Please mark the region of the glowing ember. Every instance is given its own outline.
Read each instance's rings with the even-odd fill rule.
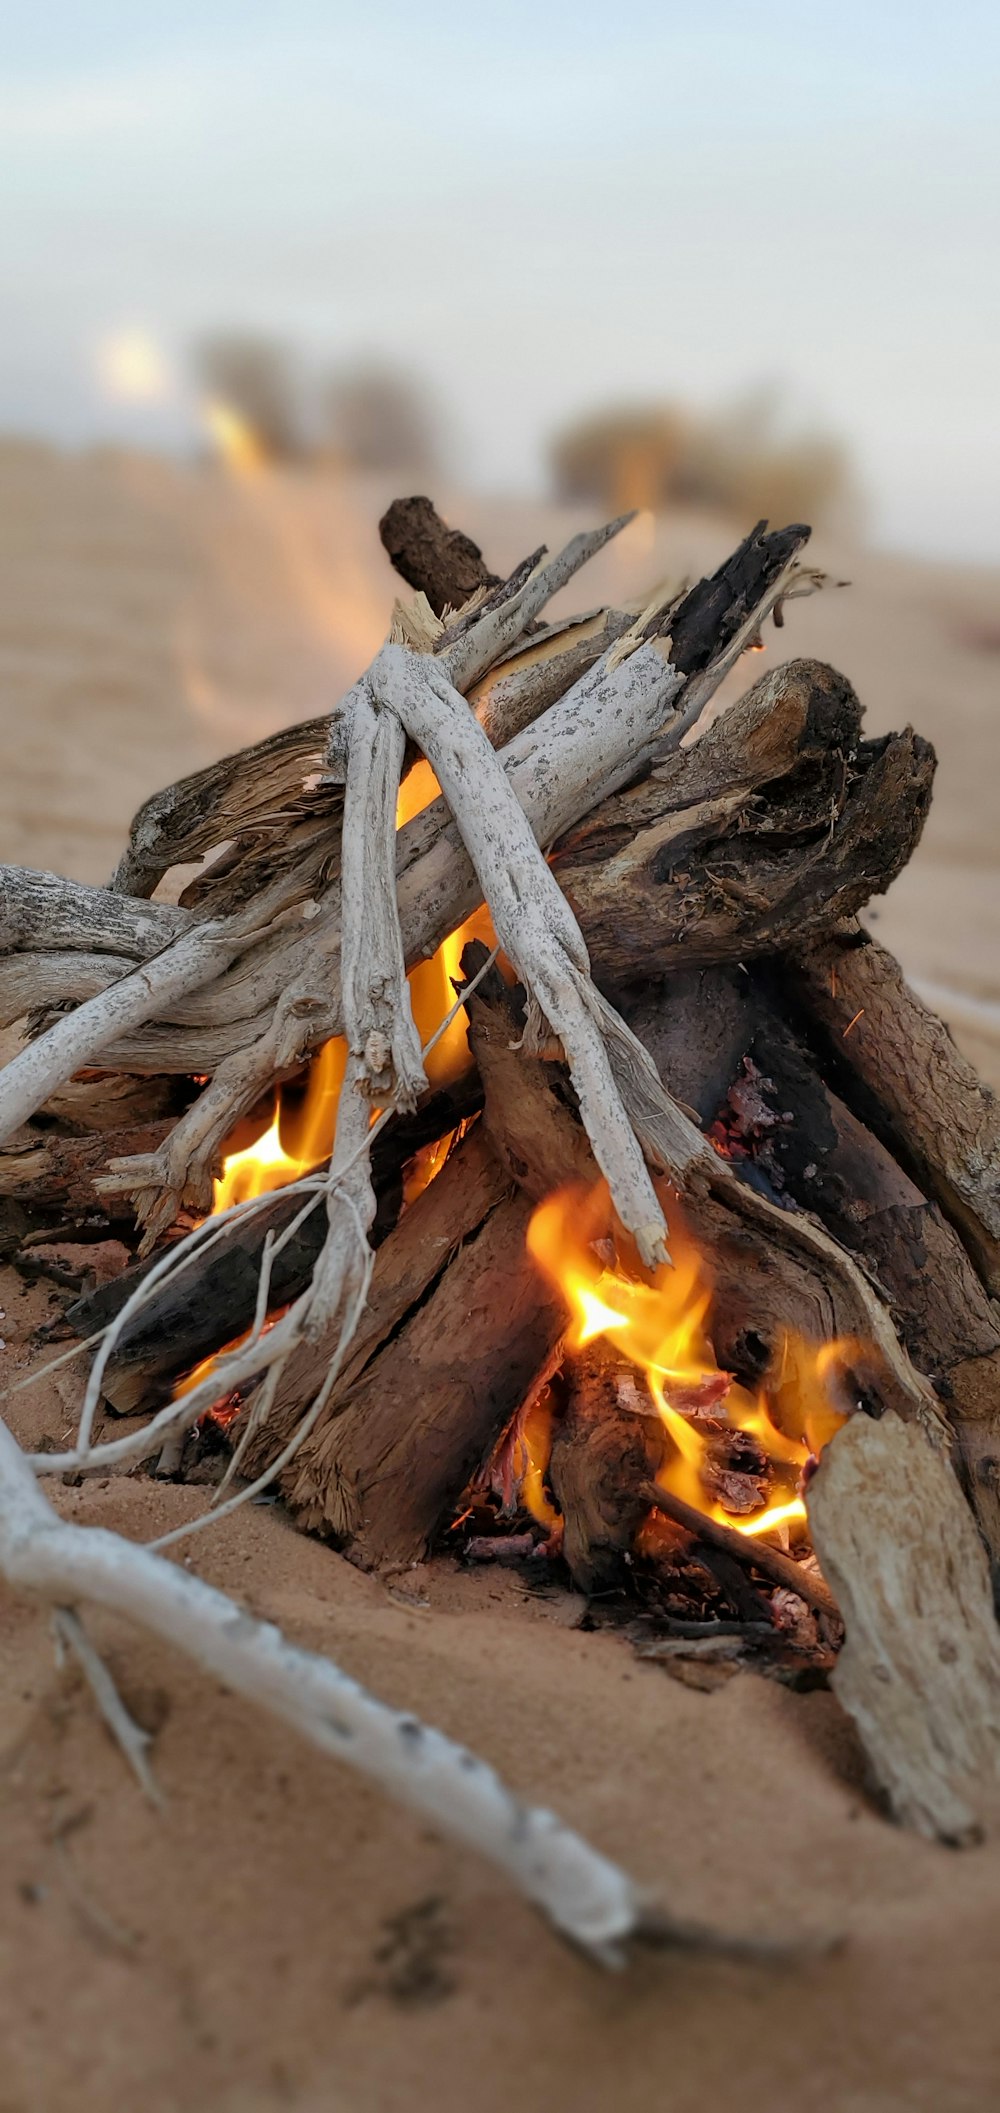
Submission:
[[[249,1329],[216,1352],[201,1360],[174,1384],[173,1399],[178,1399],[191,1392],[214,1371],[219,1358],[242,1346],[250,1337]],[[234,1422],[243,1406],[243,1396],[236,1390],[215,1401],[205,1410],[196,1427],[211,1422],[224,1431]],[[267,1335],[288,1308],[283,1306],[265,1319],[261,1333]]]
[[[831,1398],[830,1384],[861,1346],[845,1342],[817,1346],[787,1332],[755,1396],[719,1368],[707,1330],[713,1293],[699,1252],[672,1208],[670,1245],[675,1267],[628,1273],[614,1256],[607,1236],[612,1217],[604,1184],[589,1192],[576,1187],[561,1191],[537,1208],[527,1234],[530,1252],[564,1296],[572,1318],[566,1345],[575,1350],[601,1336],[638,1368],[673,1445],[660,1477],[662,1485],[708,1516],[745,1534],[760,1535],[801,1525],[807,1516],[800,1492],[802,1474],[846,1417]],[[769,1463],[771,1490],[769,1503],[748,1515],[729,1509],[712,1492],[706,1418],[753,1439]],[[549,1529],[553,1512],[543,1489],[549,1437],[538,1431],[521,1489],[522,1502]]]

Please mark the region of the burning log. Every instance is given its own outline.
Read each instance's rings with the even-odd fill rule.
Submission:
[[[104,1373],[103,1392],[109,1406],[124,1415],[159,1406],[178,1377],[248,1331],[254,1318],[265,1243],[280,1240],[270,1274],[270,1306],[282,1307],[305,1291],[326,1235],[321,1213],[315,1213],[295,1231],[292,1223],[302,1208],[298,1191],[278,1190],[253,1218],[237,1218],[206,1257],[194,1256],[186,1268],[153,1293],[120,1337]],[[404,1168],[413,1155],[451,1134],[477,1111],[481,1099],[474,1076],[430,1097],[410,1116],[398,1118],[381,1133],[371,1151],[377,1204],[372,1238],[382,1240],[399,1218]],[[66,1316],[82,1337],[89,1337],[108,1325],[151,1272],[149,1262],[76,1301]],[[322,1355],[309,1361],[309,1374],[322,1377]],[[296,1361],[297,1384],[303,1384],[307,1373],[300,1359]]]
[[[774,1584],[795,1594],[816,1610],[834,1618],[838,1616],[838,1603],[824,1581],[762,1539],[742,1535],[707,1515],[672,1492],[650,1482],[641,1492],[644,1501],[683,1528],[696,1541],[702,1541],[742,1565],[753,1567]]]
[[[879,1141],[820,1076],[805,1049],[759,991],[746,1001],[748,1066],[756,1082],[752,1089],[763,1133],[750,1165],[773,1179],[780,1194],[817,1215],[832,1235],[858,1258],[880,1288],[915,1365],[933,1381],[957,1441],[957,1464],[990,1549],[1000,1552],[1000,1475],[996,1461],[1000,1436],[1000,1320],[954,1229]]]
[[[489,1178],[502,1192],[422,1299],[417,1296],[394,1334],[337,1397],[320,1433],[305,1443],[286,1482],[289,1499],[306,1524],[329,1531],[354,1558],[366,1565],[402,1565],[418,1558],[454,1507],[475,1470],[493,1450],[516,1404],[531,1392],[564,1330],[563,1302],[540,1279],[525,1246],[531,1207],[527,1197],[510,1194],[504,1173],[497,1166]],[[453,1193],[465,1180],[462,1150],[454,1159],[455,1180],[439,1195],[449,1169],[427,1190],[394,1238],[408,1253],[423,1250],[424,1266],[441,1255],[427,1240],[428,1220],[454,1225]],[[382,1250],[388,1274],[392,1241]]]
[[[791,1327],[816,1343],[838,1338],[874,1345],[864,1376],[874,1413],[891,1407],[940,1429],[943,1420],[932,1392],[901,1356],[885,1307],[843,1249],[810,1218],[786,1212],[738,1180],[728,1163],[688,1124],[699,1150],[692,1154],[686,1181],[673,1180],[683,1202],[684,1216],[703,1253],[711,1255],[722,1333],[716,1346],[720,1362],[734,1370],[762,1370],[770,1345]],[[589,1175],[589,1186],[597,1182],[597,1169],[553,1065],[537,1066],[521,1052],[517,1013],[509,996],[493,986],[470,1001],[470,1035],[485,1093],[484,1122],[498,1156],[530,1194],[538,1192],[534,1167],[545,1168],[546,1192]],[[462,962],[472,972],[480,955],[470,946]]]
[[[602,1342],[567,1356],[563,1369],[564,1406],[554,1429],[549,1464],[549,1481],[563,1523],[562,1552],[575,1583],[585,1592],[605,1590],[621,1583],[640,1528],[650,1509],[646,1486],[655,1479],[665,1453],[665,1436],[651,1402],[648,1413],[637,1412],[634,1369]]]

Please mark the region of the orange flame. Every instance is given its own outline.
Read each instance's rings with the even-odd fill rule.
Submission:
[[[287,1185],[324,1162],[332,1148],[339,1096],[346,1066],[346,1042],[338,1037],[325,1044],[311,1063],[305,1097],[299,1107],[281,1090],[269,1126],[255,1140],[225,1155],[221,1177],[214,1184],[212,1214]],[[460,980],[462,948],[470,937],[482,937],[491,946],[494,942],[489,913],[483,908],[446,939],[434,955],[411,970],[409,980],[415,1023],[422,1043],[426,1043],[454,1003],[454,982]],[[462,1074],[469,1062],[464,1010],[459,1012],[424,1060],[429,1084],[441,1088]],[[438,796],[438,786],[429,765],[421,759],[399,789],[397,828]],[[406,1186],[406,1202],[412,1201],[442,1167],[452,1136],[427,1146],[411,1167]]]
[[[653,1403],[673,1444],[660,1478],[662,1485],[713,1519],[754,1536],[804,1522],[807,1513],[798,1488],[804,1468],[846,1418],[830,1398],[829,1381],[860,1346],[845,1342],[814,1346],[798,1335],[786,1333],[756,1398],[719,1368],[708,1332],[712,1295],[699,1250],[672,1210],[670,1242],[674,1263],[650,1273],[626,1273],[614,1253],[610,1236],[612,1217],[605,1185],[590,1192],[572,1186],[545,1200],[534,1213],[528,1230],[528,1250],[564,1296],[572,1318],[567,1344],[574,1349],[602,1336],[642,1371]],[[750,1516],[728,1513],[705,1483],[709,1447],[697,1420],[708,1415],[756,1438],[770,1462],[774,1500]],[[552,1508],[542,1513],[533,1501],[545,1478],[535,1457],[533,1477],[525,1477],[522,1495],[528,1509],[548,1527]]]

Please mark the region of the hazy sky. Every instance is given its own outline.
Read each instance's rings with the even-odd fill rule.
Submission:
[[[113,407],[95,379],[95,347],[108,332],[142,323],[180,365],[191,337],[238,323],[285,333],[318,359],[373,353],[407,365],[433,386],[457,433],[457,468],[480,486],[539,482],[544,436],[579,410],[601,402],[675,395],[708,404],[773,380],[803,420],[825,425],[853,445],[880,541],[1000,559],[1000,183],[1000,8],[971,0],[933,9],[917,0],[774,0],[752,8],[724,0],[600,0],[342,4],[342,0],[50,1],[32,11],[0,0],[0,274],[5,296],[0,348],[0,423],[76,440],[104,433],[182,443],[191,433],[188,405]]]

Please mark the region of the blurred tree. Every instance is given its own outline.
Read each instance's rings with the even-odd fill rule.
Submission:
[[[324,393],[324,434],[330,451],[349,466],[371,470],[404,471],[426,476],[437,468],[438,450],[433,413],[420,387],[403,372],[367,363],[332,376]]]
[[[701,415],[668,405],[606,411],[583,420],[554,440],[550,458],[558,496],[617,512],[636,506],[656,511],[671,505],[687,505],[732,515],[743,521],[762,516],[772,520],[806,519],[812,523],[847,522],[856,509],[848,456],[838,443],[820,434],[782,433],[777,396],[769,390],[754,393],[723,414]]]
[[[596,504],[614,515],[633,508],[657,510],[671,497],[686,440],[684,422],[677,412],[665,407],[638,407],[607,411],[588,417],[556,438],[550,454],[557,494],[565,500]]]
[[[306,412],[302,382],[295,356],[281,341],[247,332],[230,332],[208,338],[195,348],[193,356],[195,371],[210,406],[216,406],[238,419],[252,436],[262,457],[272,460],[289,460],[300,456],[306,450]]]

